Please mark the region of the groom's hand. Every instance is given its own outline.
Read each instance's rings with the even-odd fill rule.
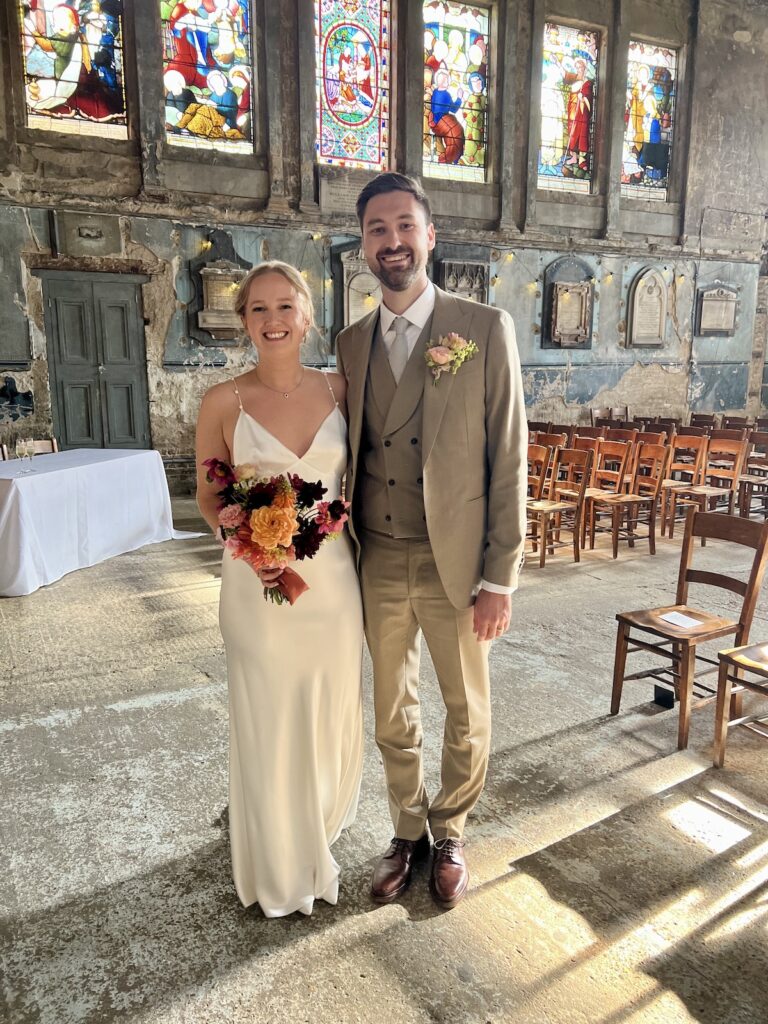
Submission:
[[[511,595],[497,594],[481,588],[475,599],[473,629],[478,641],[485,641],[494,639],[502,635],[508,628],[511,616]]]

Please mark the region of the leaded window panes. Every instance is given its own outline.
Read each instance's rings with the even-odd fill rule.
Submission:
[[[160,0],[162,31],[166,134],[169,144],[188,147],[218,149],[233,153],[248,153],[252,151],[252,121],[251,98],[252,67],[249,0]]]
[[[667,200],[670,162],[674,129],[678,55],[675,50],[637,41],[630,41],[628,60],[627,89],[621,177],[621,192],[624,196],[642,199]]]
[[[429,176],[465,181],[484,181],[486,177],[489,111],[488,100],[490,25],[490,9],[447,0],[437,3],[427,0],[423,6],[424,36],[423,174]]]
[[[390,77],[389,0],[315,0],[316,77],[316,150],[319,163],[382,171],[388,165],[390,130]]]
[[[595,166],[594,139],[595,109],[597,94],[600,38],[599,33],[585,28],[546,23],[544,34],[541,101],[541,142],[538,161],[538,184],[539,188],[583,192],[591,191]]]
[[[19,0],[27,123],[30,128],[59,131],[74,134],[115,138],[127,138],[126,108],[123,78],[123,0]]]

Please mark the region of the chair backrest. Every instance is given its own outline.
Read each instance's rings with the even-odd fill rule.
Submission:
[[[733,416],[727,415],[722,416],[721,428],[726,429],[732,429],[747,428],[751,427],[751,420],[745,414],[744,416],[738,415]]]
[[[693,507],[688,511],[682,548],[676,600],[676,604],[687,604],[689,583],[698,583],[722,588],[737,594],[743,598],[735,641],[737,646],[747,642],[757,600],[765,571],[768,554],[768,523],[762,523],[736,516],[728,516],[720,513],[700,512]],[[691,569],[695,538],[716,539],[752,548],[754,552],[749,578],[747,582],[713,571]]]
[[[637,437],[638,431],[634,429],[629,430],[621,428],[611,428],[606,430],[606,439],[613,441],[621,441],[633,443]]]
[[[648,431],[642,431],[637,434],[635,441],[638,444],[655,444],[662,445],[666,444],[667,438],[667,432],[665,431],[658,432]]]
[[[541,432],[548,432],[550,428],[550,421],[528,421],[528,428],[530,433]]]
[[[666,469],[670,453],[669,447],[663,444],[645,442],[637,445],[632,478],[630,489],[631,493],[648,498],[657,498],[666,473]]]
[[[590,421],[593,426],[598,426],[597,419],[620,420],[628,420],[630,417],[628,405],[621,407],[599,407],[590,409]]]
[[[721,481],[729,481],[729,489],[734,490],[738,489],[739,477],[743,471],[749,445],[747,440],[722,439],[710,436],[709,441],[706,470],[706,477]]]
[[[580,505],[583,501],[586,488],[591,485],[592,474],[593,452],[587,449],[569,448],[561,448],[557,453],[558,462],[557,467],[557,473],[553,473],[550,497],[556,500],[566,498],[570,501],[575,501]]]
[[[33,442],[35,455],[54,453],[59,451],[57,440],[52,436],[45,439],[35,439]]]
[[[574,425],[570,424],[556,424],[551,424],[548,432],[554,434],[566,434],[566,444],[569,443],[574,431]]]
[[[748,438],[752,451],[763,453],[768,453],[768,431],[753,431]]]
[[[598,417],[595,421],[595,427],[602,427],[607,429],[620,428],[622,424],[621,420],[610,418],[612,417]]]
[[[716,418],[716,414],[692,413],[690,417],[690,426],[706,426],[714,428],[717,424]]]
[[[670,445],[670,461],[668,467],[668,476],[672,478],[675,473],[679,473],[691,478],[689,482],[693,487],[703,482],[709,443],[709,438],[706,434],[698,435],[685,435],[681,433],[672,437]]]
[[[758,417],[755,422],[756,430],[761,432],[768,431],[768,417]]]
[[[658,416],[655,421],[657,424],[669,427],[679,428],[682,424],[682,419],[678,417],[666,417]]]
[[[603,490],[617,493],[621,492],[632,448],[632,443],[621,441],[603,440],[598,448],[593,476],[594,486]]]
[[[528,497],[537,500],[541,498],[552,453],[552,449],[546,445],[528,444]]]
[[[684,436],[699,436],[697,437],[709,436],[709,432],[708,428],[701,426],[681,426],[676,429],[677,434]]]
[[[577,437],[602,438],[605,436],[605,427],[587,426],[579,424],[574,427],[572,438],[573,442]]]
[[[567,442],[567,433],[557,433],[537,432],[534,439],[534,443],[538,445],[544,445],[552,448],[559,447],[564,447]]]
[[[714,440],[742,440],[746,438],[748,432],[746,428],[741,428],[739,429],[713,429],[710,433],[710,438]]]

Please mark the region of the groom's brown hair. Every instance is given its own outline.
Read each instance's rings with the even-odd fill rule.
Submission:
[[[370,200],[376,196],[396,191],[404,192],[411,195],[422,208],[424,213],[427,226],[432,222],[432,214],[429,200],[420,182],[415,178],[395,172],[385,172],[378,175],[365,185],[358,197],[356,204],[357,217],[362,230],[365,211]]]

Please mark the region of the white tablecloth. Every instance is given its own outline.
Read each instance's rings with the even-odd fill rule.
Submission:
[[[169,494],[161,457],[157,451],[77,449],[34,457],[30,475],[19,475],[23,464],[18,460],[0,462],[0,596],[24,596],[76,569],[90,566],[116,555],[153,543],[190,535],[174,533]]]

